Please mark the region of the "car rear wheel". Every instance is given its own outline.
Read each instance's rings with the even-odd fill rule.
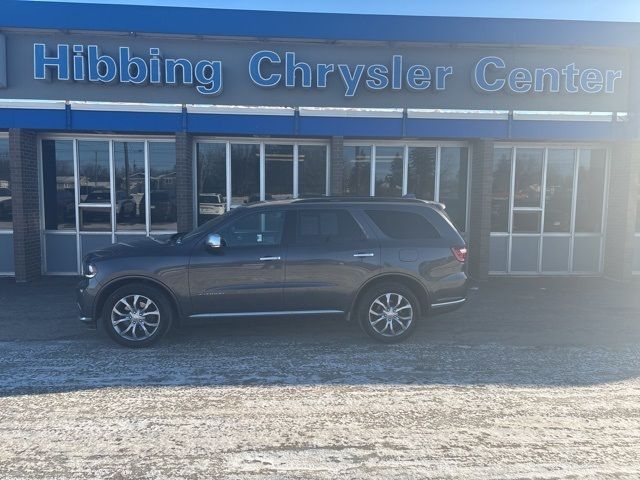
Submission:
[[[103,322],[106,332],[118,343],[128,347],[137,348],[150,346],[157,342],[167,331],[171,323],[172,310],[165,294],[156,288],[142,284],[129,284],[118,289],[110,295],[104,305],[103,312]]]
[[[420,305],[416,297],[410,289],[401,284],[385,283],[370,288],[364,294],[360,302],[359,315],[360,325],[369,336],[383,343],[396,343],[404,340],[414,332],[421,315]]]

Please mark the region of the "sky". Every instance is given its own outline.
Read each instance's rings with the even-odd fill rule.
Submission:
[[[289,11],[385,14],[483,17],[560,19],[640,22],[640,0],[454,0],[61,0],[76,3],[106,3],[224,8]],[[50,0],[22,0],[26,1],[52,1]]]

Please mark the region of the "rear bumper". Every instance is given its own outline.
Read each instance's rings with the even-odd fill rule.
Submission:
[[[456,310],[465,304],[467,300],[466,298],[462,298],[458,299],[450,300],[431,304],[430,309],[433,314],[438,314],[450,312]]]

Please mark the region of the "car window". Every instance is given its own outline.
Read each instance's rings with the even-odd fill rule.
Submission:
[[[95,191],[88,194],[86,198],[85,203],[95,203],[110,202],[110,191]]]
[[[228,247],[241,246],[276,245],[281,244],[284,220],[284,211],[272,211],[270,212],[258,212],[247,215],[240,218],[223,229],[219,232]]]
[[[366,210],[367,214],[384,234],[389,237],[395,239],[428,239],[441,238],[438,232],[433,225],[424,217],[416,213],[394,210]]]
[[[303,210],[298,212],[296,228],[295,242],[301,244],[340,243],[357,241],[365,239],[365,235],[361,228],[348,211],[344,210],[317,210]]]

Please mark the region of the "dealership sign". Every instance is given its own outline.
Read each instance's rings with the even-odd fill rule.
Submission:
[[[142,56],[134,54],[129,46],[119,46],[116,55],[104,54],[97,45],[59,44],[52,50],[45,43],[35,43],[33,47],[34,67],[33,78],[37,80],[54,79],[60,81],[83,81],[106,84],[115,83],[141,85],[193,85],[198,93],[205,95],[220,95],[223,91],[223,61],[218,59],[201,59],[193,61],[186,58],[164,58],[159,47],[152,47]],[[330,82],[340,84],[345,97],[354,97],[363,88],[373,91],[390,91],[407,89],[414,91],[446,91],[448,79],[456,74],[453,64],[432,65],[407,63],[401,54],[396,54],[382,62],[370,64],[326,63],[312,63],[299,58],[295,51],[287,51],[282,54],[272,50],[259,50],[251,55],[247,64],[248,75],[255,86],[263,88],[283,87],[305,89],[326,89]],[[560,93],[614,94],[617,81],[624,77],[621,69],[579,68],[574,61],[560,67],[551,66],[538,66],[531,68],[517,66],[509,68],[501,56],[484,56],[473,63],[471,80],[474,89],[487,93],[506,91],[513,94]]]
[[[558,47],[497,45],[408,44],[384,42],[358,43],[290,40],[205,38],[140,35],[118,35],[105,33],[6,31],[0,38],[0,96],[4,99],[61,100],[111,102],[369,108],[421,108],[604,111],[628,111],[631,63],[628,50],[614,48]],[[1,48],[6,39],[6,52]]]

